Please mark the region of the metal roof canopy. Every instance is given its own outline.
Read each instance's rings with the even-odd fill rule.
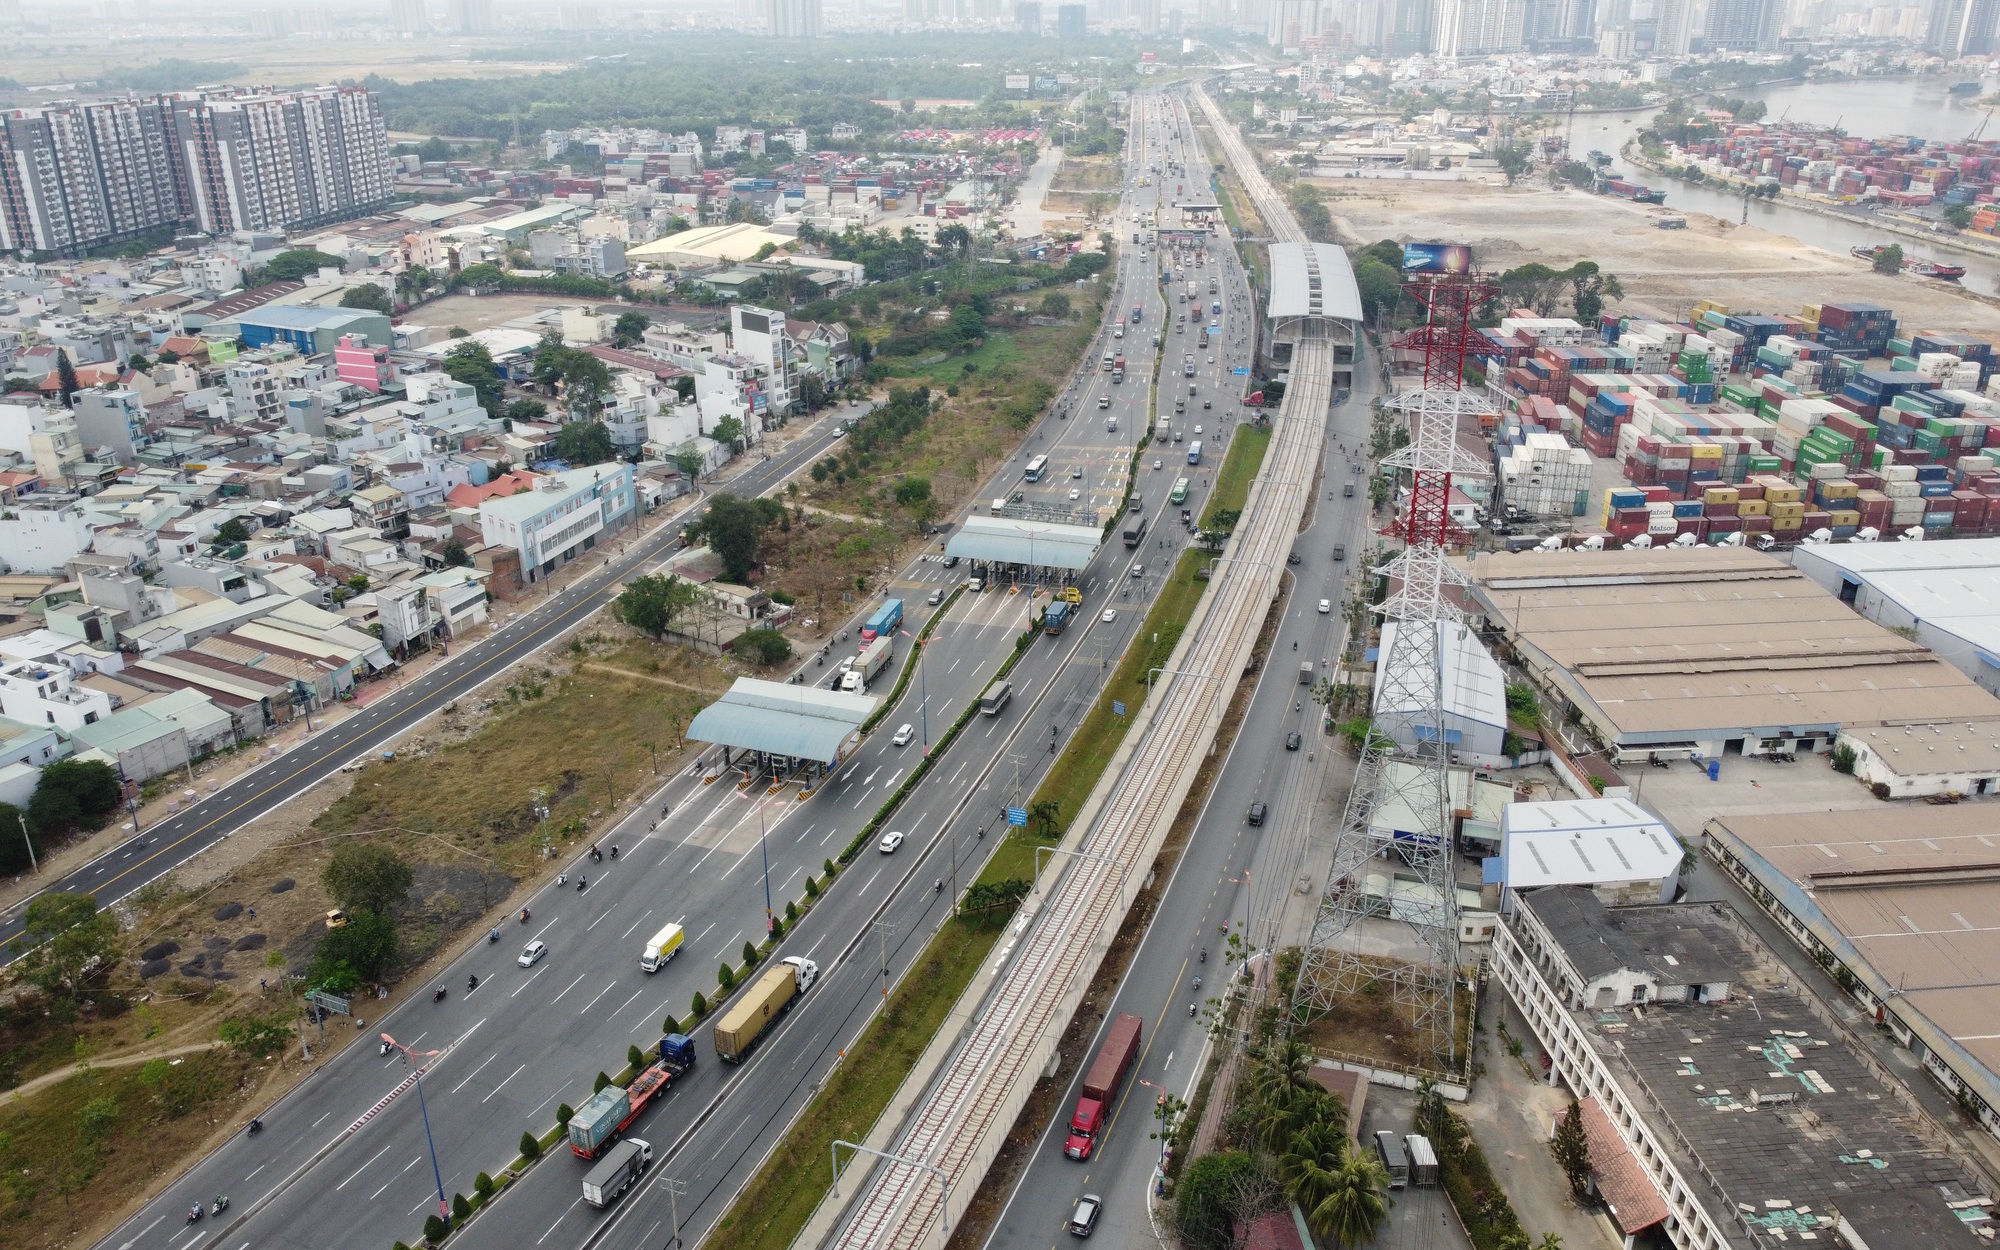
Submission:
[[[1096,527],[989,516],[971,516],[948,542],[947,554],[969,559],[1080,571],[1087,566],[1102,541],[1102,531]]]
[[[1360,321],[1364,316],[1358,286],[1347,254],[1339,245],[1314,243],[1277,243],[1269,246],[1271,286],[1266,315],[1274,319],[1321,317]]]
[[[703,709],[691,722],[686,737],[731,747],[830,763],[837,761],[842,744],[857,731],[880,702],[876,697],[741,677],[718,701]]]

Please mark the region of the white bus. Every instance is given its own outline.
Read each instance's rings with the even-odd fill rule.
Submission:
[[[1048,457],[1044,455],[1037,455],[1027,465],[1024,475],[1025,480],[1030,483],[1037,483],[1042,480],[1048,468]]]

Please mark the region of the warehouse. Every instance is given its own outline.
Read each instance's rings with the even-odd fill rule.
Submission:
[[[1545,802],[1512,802],[1502,811],[1500,856],[1488,861],[1485,880],[1502,886],[1501,910],[1510,913],[1517,892],[1557,885],[1584,887],[1609,906],[1672,902],[1686,851],[1664,823],[1632,802],[1620,798]]]
[[[1440,622],[1434,626],[1439,634],[1445,738],[1456,762],[1493,767],[1508,767],[1509,754],[1505,749],[1507,722],[1504,675],[1474,631],[1456,624]],[[1428,719],[1428,713],[1415,704],[1398,707],[1385,706],[1396,698],[1383,683],[1375,685],[1373,719],[1406,753],[1415,754],[1438,738],[1437,726],[1416,723],[1419,716]],[[1386,656],[1392,653],[1399,624],[1392,620],[1383,625],[1379,654]]]
[[[1891,630],[1906,631],[1988,691],[2000,695],[2000,537],[1938,541],[1800,546],[1793,553],[1793,564],[1809,578],[1868,619]]]
[[[1549,1059],[1549,1080],[1601,1109],[1616,1138],[1591,1141],[1592,1180],[1610,1202],[1627,1246],[1656,1227],[1658,1240],[1686,1250],[1767,1247],[1800,1242],[1881,1250],[1971,1250],[1992,1225],[1990,1188],[1975,1170],[1944,1151],[1940,1126],[1835,1024],[1829,1007],[1810,996],[1728,907],[1713,903],[1607,908],[1590,890],[1556,886],[1527,893],[1494,935],[1490,968]],[[1633,1189],[1642,1176],[1658,1201]]]
[[[1772,557],[1739,548],[1481,554],[1470,565],[1472,607],[1505,641],[1533,681],[1570,711],[1622,762],[1658,753],[1703,757],[1827,750],[1845,725],[1900,730],[1904,726],[2000,725],[2000,700],[1923,646],[1855,615],[1800,571]],[[1885,767],[1899,774],[1891,788],[1900,794],[1925,793],[1895,762],[1918,763],[1897,755]]]
[[[1891,822],[1869,809],[1810,814],[1746,815],[1712,818],[1702,830],[1703,849],[1883,1026],[1920,1061],[1924,1069],[1986,1128],[2000,1136],[2000,1024],[2000,842],[1993,834],[1993,814],[1981,805],[1902,807]]]

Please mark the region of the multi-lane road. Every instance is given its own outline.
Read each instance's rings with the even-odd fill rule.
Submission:
[[[747,799],[688,774],[671,780],[602,841],[622,848],[618,860],[569,867],[591,879],[588,893],[550,886],[529,901],[532,924],[508,923],[500,943],[477,942],[441,974],[451,992],[442,1004],[421,996],[371,1026],[438,1055],[422,1090],[445,1193],[470,1192],[473,1175],[505,1166],[522,1131],[546,1129],[559,1103],[582,1104],[595,1071],[622,1066],[626,1045],[654,1043],[665,1015],[685,1016],[695,989],[712,989],[716,967],[762,934],[766,887],[778,910],[850,839],[921,758],[922,741],[899,749],[888,740],[898,722],[928,720],[932,739],[977,695],[1028,620],[1028,595],[961,595],[929,643],[922,681],[912,681],[897,714],[811,799]],[[787,939],[782,953],[808,955],[823,968],[818,985],[741,1069],[720,1065],[702,1029],[700,1065],[631,1130],[653,1142],[660,1163],[607,1217],[580,1202],[580,1162],[564,1155],[539,1166],[461,1237],[467,1244],[657,1246],[673,1210],[686,1234],[707,1229],[878,1001],[880,949],[899,973],[947,912],[934,880],[965,879],[986,851],[999,808],[1030,789],[1131,637],[1166,561],[1133,578],[1154,542],[1181,543],[1183,532],[1165,525],[1136,553],[1112,540],[1077,578],[1086,595],[1083,622],[1060,638],[1039,640],[1014,671],[1015,704],[998,718],[977,720],[896,816],[910,840],[896,855],[863,854]],[[263,1115],[264,1134],[237,1138],[192,1168],[104,1242],[106,1248],[373,1245],[410,1239],[436,1201],[424,1119],[412,1090],[381,1106],[403,1078],[398,1059],[352,1045]],[[311,743],[194,809],[96,877],[106,890],[122,894],[355,757],[377,750],[433,710],[590,616],[624,577],[653,563],[674,537],[663,533],[407,689]],[[1127,332],[1134,377],[1116,386],[1094,371],[1073,384],[1065,417],[1045,417],[1023,456],[1045,450],[1065,468],[1029,491],[1054,502],[1075,489],[1114,504],[1122,497],[1126,458],[1146,427],[1150,340]],[[1142,328],[1158,326],[1166,313],[1149,257],[1123,256],[1111,310],[1142,302]],[[929,552],[903,569],[887,592],[905,598],[915,633],[926,593],[958,578]],[[748,494],[820,456],[835,435],[827,428],[731,486]],[[656,975],[638,969],[639,944],[668,920],[686,927],[685,951]],[[234,1198],[230,1221],[182,1225],[187,1205],[222,1192]],[[1215,398],[1222,400],[1241,352],[1217,351]],[[526,939],[546,941],[552,953],[530,969],[513,961]],[[1020,461],[996,474],[991,491],[1015,488]]]

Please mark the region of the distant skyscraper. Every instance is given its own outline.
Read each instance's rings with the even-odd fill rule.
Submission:
[[[1014,4],[1014,17],[1016,26],[1019,33],[1035,36],[1041,34],[1041,5],[1038,0],[1023,0]]]
[[[1139,22],[1140,32],[1146,35],[1157,35],[1161,33],[1161,0],[1133,0]]]
[[[601,26],[601,14],[598,6],[586,4],[563,4],[556,7],[558,29],[568,31],[594,30]]]
[[[430,32],[430,24],[427,9],[427,0],[391,0],[391,17],[394,30],[399,34],[422,35]]]
[[[1707,14],[1704,36],[1710,48],[1750,51],[1770,50],[1776,47],[1781,17],[1780,0],[1711,0]],[[1990,36],[1992,26],[1992,0],[1987,0],[1988,10],[1987,30]]]
[[[493,32],[496,28],[493,0],[450,0],[448,7],[449,27],[458,34],[481,34]]]
[[[1319,35],[1324,19],[1323,0],[1273,0],[1267,10],[1266,40],[1275,47],[1294,50],[1300,48],[1303,38]]]
[[[1656,0],[1655,7],[1656,32],[1654,39],[1654,53],[1663,56],[1685,56],[1689,50],[1693,32],[1693,14],[1694,0]]]
[[[1057,8],[1056,34],[1063,41],[1083,40],[1086,36],[1088,27],[1086,6],[1081,4],[1063,4]]]
[[[1986,55],[1995,49],[1996,19],[2000,19],[2000,0],[1934,0],[1931,11],[1927,47],[1942,56],[1951,57]]]
[[[822,0],[768,0],[766,27],[771,36],[781,38],[817,38],[822,33]]]

